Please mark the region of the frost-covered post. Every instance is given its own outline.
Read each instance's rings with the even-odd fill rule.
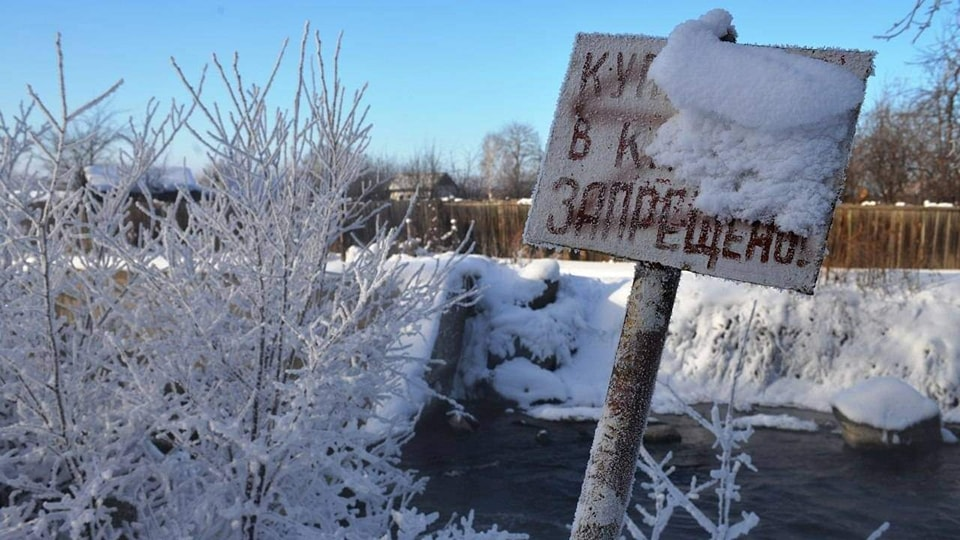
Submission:
[[[618,538],[629,502],[642,438],[656,381],[656,377],[680,278],[680,270],[653,263],[637,263],[631,291],[602,415],[596,431],[574,523],[573,538]]]
[[[639,267],[623,333],[574,524],[573,538],[618,538],[629,498],[637,455],[679,275],[679,269],[812,294],[819,274],[834,207],[843,186],[843,175],[867,76],[872,73],[872,53],[842,50],[761,47],[730,43],[736,34],[729,12],[715,10],[678,26],[667,39],[630,35],[578,34],[558,105],[523,239],[536,246],[587,249],[654,264]]]

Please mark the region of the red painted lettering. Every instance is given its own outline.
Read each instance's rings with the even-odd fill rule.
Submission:
[[[698,210],[692,210],[687,216],[687,228],[684,241],[684,252],[690,254],[703,254],[708,256],[707,269],[713,269],[720,255],[720,243],[722,224],[716,217],[702,215]],[[699,224],[699,234],[696,242],[693,242],[696,229]]]
[[[621,132],[615,162],[615,167],[620,167],[622,163],[626,150],[630,150],[630,155],[638,169],[641,167],[641,159],[640,154],[636,140],[638,133],[630,134],[631,122],[624,122]],[[645,163],[650,162],[649,158],[645,158]]]
[[[774,251],[774,260],[779,263],[784,264],[791,264],[796,253],[797,248],[800,242],[800,236],[792,232],[786,232],[778,231],[776,237],[776,243]]]
[[[636,53],[631,53],[626,67],[624,70],[624,56],[622,52],[617,52],[617,75],[618,85],[617,90],[611,93],[610,97],[615,98],[619,98],[622,96],[623,90],[634,67],[636,59]]]
[[[656,239],[656,247],[663,250],[674,251],[679,248],[679,244],[667,243],[666,237],[680,231],[680,227],[684,224],[677,222],[676,218],[679,214],[679,210],[685,199],[686,195],[686,189],[668,189],[663,198],[663,207],[658,224]],[[674,206],[674,200],[678,200],[676,206]]]
[[[565,234],[569,226],[573,221],[576,210],[573,202],[576,198],[579,192],[579,185],[577,181],[572,178],[566,177],[562,177],[557,180],[553,186],[554,191],[558,191],[564,186],[570,188],[571,194],[560,203],[566,207],[566,215],[562,225],[556,226],[553,214],[550,214],[547,218],[547,228],[550,233],[555,234]]]
[[[601,93],[601,84],[598,75],[599,70],[606,60],[608,56],[608,52],[604,52],[596,63],[592,65],[593,57],[593,52],[587,52],[586,59],[581,77],[580,93],[583,93],[588,83],[588,79],[592,78],[595,95],[599,96]]]
[[[590,150],[591,143],[591,139],[589,135],[590,124],[588,120],[578,116],[574,128],[573,135],[568,153],[568,158],[572,160],[580,160],[587,156]]]
[[[655,222],[655,210],[659,200],[659,196],[655,188],[648,185],[638,187],[634,210],[631,217],[629,240],[633,240],[637,230],[649,228]],[[643,206],[646,199],[647,205]],[[646,214],[643,213],[645,208]]]
[[[769,260],[770,250],[774,234],[774,224],[769,224],[765,225],[758,221],[753,223],[745,255],[746,260],[752,260],[756,249],[760,248],[760,262],[765,263]]]
[[[575,229],[577,233],[580,233],[583,226],[588,223],[595,226],[599,223],[605,202],[606,192],[606,184],[599,182],[589,183],[584,190],[575,223]]]
[[[733,250],[734,246],[742,242],[744,238],[743,235],[736,233],[736,221],[730,221],[727,225],[727,230],[724,238],[721,255],[724,259],[735,260],[741,260],[741,254]]]
[[[646,81],[649,68],[656,56],[655,54],[649,53],[645,55],[644,59],[641,63],[640,72],[639,82],[636,89],[636,96],[640,98],[644,84]]]
[[[613,214],[616,209],[617,197],[622,194],[623,196],[621,211],[618,224],[618,238],[622,239],[627,225],[627,219],[632,197],[632,184],[621,182],[614,182],[611,186],[609,196],[609,202],[604,225],[603,238],[607,236],[613,224]]]

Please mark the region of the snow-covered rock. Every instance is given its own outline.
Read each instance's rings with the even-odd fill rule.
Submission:
[[[553,259],[539,259],[530,262],[520,270],[519,275],[523,279],[539,281],[543,282],[543,291],[527,303],[528,307],[535,310],[543,308],[556,301],[559,288],[560,270],[559,263]]]
[[[942,442],[940,410],[936,402],[924,396],[903,380],[893,377],[875,377],[861,382],[838,393],[832,401],[833,413],[840,423],[844,440],[851,447],[868,449],[900,446],[921,447],[933,446]]]

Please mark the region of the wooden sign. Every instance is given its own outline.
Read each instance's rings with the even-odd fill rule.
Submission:
[[[556,111],[524,236],[525,243],[542,246],[593,250],[637,261],[647,261],[708,275],[798,291],[812,295],[823,258],[833,209],[814,233],[804,236],[761,221],[721,220],[694,207],[697,190],[676,178],[671,169],[658,166],[645,152],[659,126],[676,113],[666,96],[647,75],[649,67],[667,39],[625,35],[579,34]],[[841,65],[863,80],[872,72],[872,52],[791,48],[785,50]],[[841,145],[846,156],[853,137],[857,111],[850,111],[847,134]],[[843,170],[827,180],[838,197],[843,185]]]

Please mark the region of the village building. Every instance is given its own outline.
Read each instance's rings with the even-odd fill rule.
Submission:
[[[395,176],[390,182],[388,188],[390,199],[396,201],[410,200],[414,196],[419,186],[419,198],[424,199],[452,199],[460,196],[460,188],[448,173],[423,173],[419,174],[409,173],[402,173]]]

